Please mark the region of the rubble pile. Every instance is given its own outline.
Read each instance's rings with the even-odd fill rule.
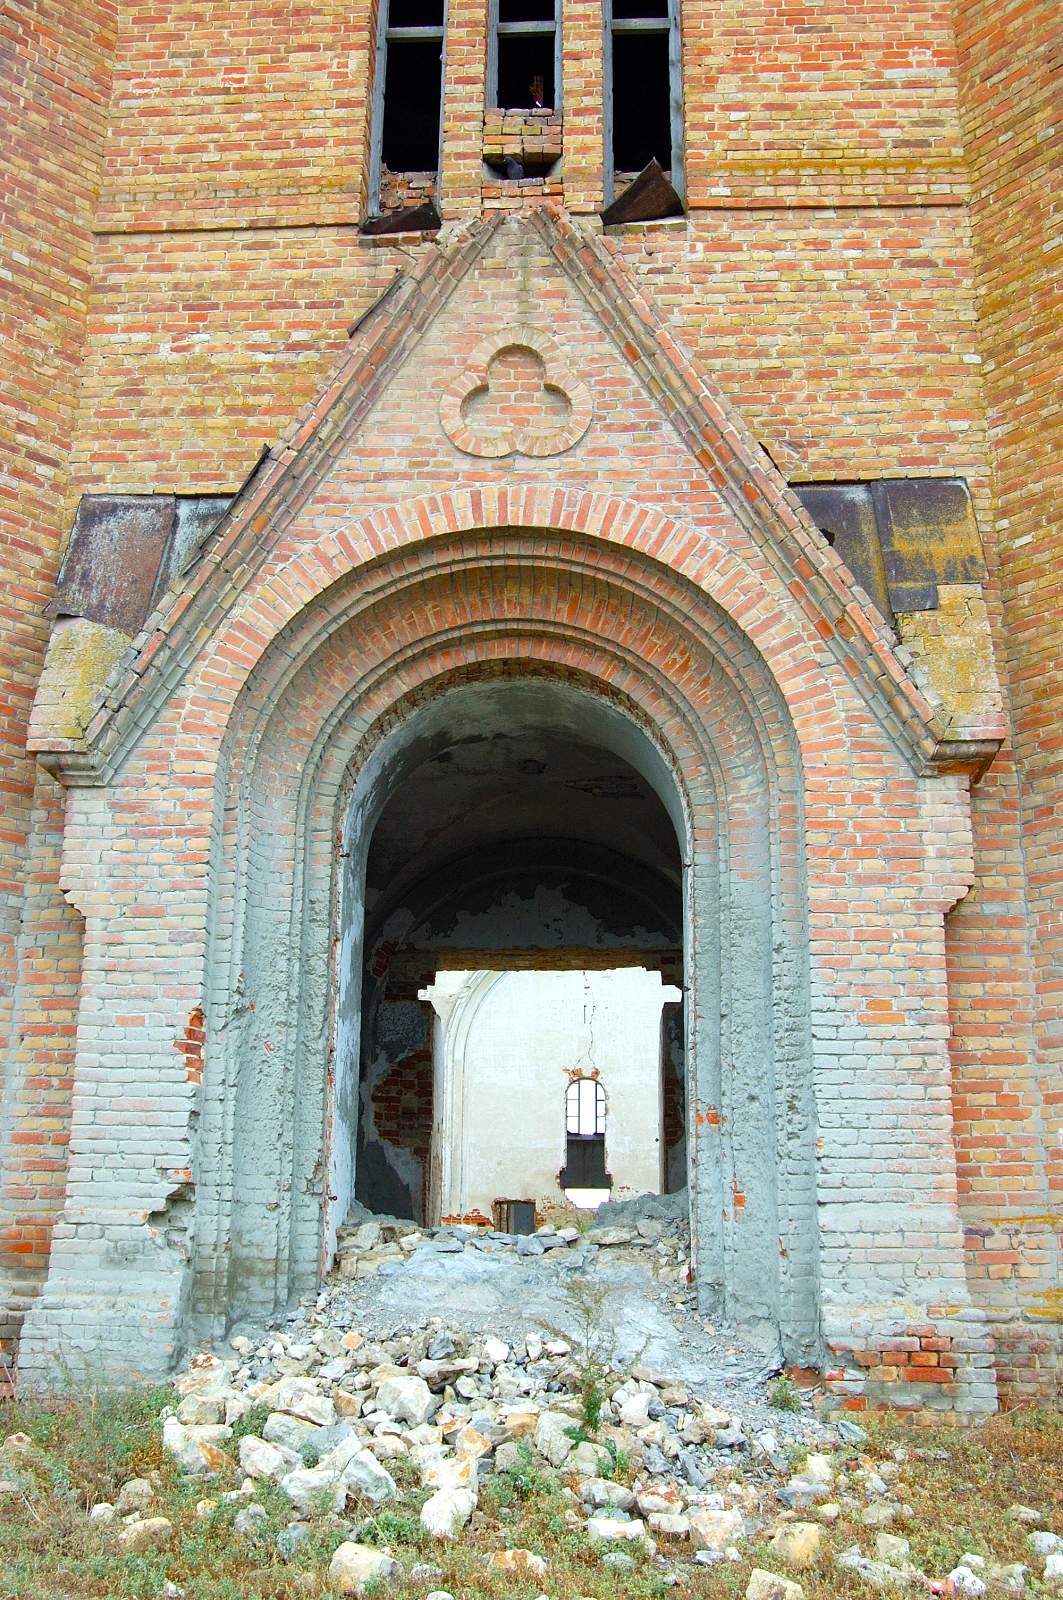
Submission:
[[[337,1269],[321,1292],[267,1328],[235,1333],[225,1351],[202,1351],[174,1381],[175,1401],[162,1415],[162,1446],[184,1476],[204,1483],[197,1518],[235,1504],[233,1535],[251,1541],[270,1539],[286,1563],[315,1529],[340,1539],[324,1578],[333,1592],[359,1595],[400,1582],[431,1588],[430,1600],[453,1600],[434,1583],[443,1573],[411,1545],[381,1544],[375,1519],[386,1511],[417,1520],[429,1548],[475,1536],[482,1560],[519,1583],[550,1591],[550,1553],[519,1548],[483,1549],[493,1539],[508,1545],[520,1524],[505,1521],[506,1488],[555,1496],[565,1526],[618,1575],[649,1563],[667,1584],[682,1584],[699,1569],[754,1560],[745,1600],[804,1600],[801,1573],[830,1571],[878,1590],[974,1596],[1024,1594],[1029,1569],[1037,1572],[1036,1592],[1063,1590],[1063,1543],[1033,1508],[1013,1506],[1010,1514],[1027,1541],[1030,1563],[998,1562],[968,1550],[947,1573],[928,1575],[911,1558],[915,1514],[907,1495],[924,1458],[947,1459],[946,1452],[898,1446],[885,1461],[867,1453],[867,1434],[850,1416],[818,1409],[786,1379],[772,1378],[780,1365],[697,1316],[686,1285],[689,1242],[684,1197],[646,1197],[602,1208],[589,1228],[547,1223],[531,1236],[510,1236],[469,1222],[422,1230],[402,1219],[356,1216],[340,1235]],[[134,1478],[114,1505],[96,1504],[89,1516],[114,1528],[123,1550],[139,1554],[165,1547],[175,1530],[152,1510],[157,1484]],[[666,1303],[688,1334],[669,1324],[677,1359],[671,1370],[650,1359],[646,1340],[634,1360],[618,1355],[618,1322],[633,1312],[649,1326]],[[440,1283],[458,1304],[486,1274],[501,1287],[493,1324],[476,1315],[430,1314],[431,1287]],[[565,1324],[528,1325],[530,1309],[544,1283],[551,1291],[538,1303],[569,1310]],[[13,1437],[3,1449],[12,1463],[25,1459]],[[381,1286],[403,1275],[389,1304]],[[290,1507],[278,1532],[276,1504]]]
[[[566,1272],[586,1271],[600,1250],[611,1251],[618,1262],[636,1260],[660,1283],[686,1286],[690,1261],[690,1232],[686,1212],[686,1191],[671,1196],[641,1196],[634,1201],[606,1203],[599,1210],[590,1228],[548,1222],[529,1235],[506,1234],[482,1225],[458,1223],[424,1230],[403,1219],[374,1216],[357,1207],[358,1216],[339,1231],[337,1277],[339,1281],[398,1274],[416,1257],[456,1255],[472,1249],[488,1256],[512,1255],[523,1259],[540,1258],[556,1252],[556,1263]]]

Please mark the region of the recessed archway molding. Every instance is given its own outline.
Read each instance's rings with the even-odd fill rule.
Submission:
[[[206,998],[207,1034],[200,1083],[187,1075],[165,1007],[120,1038],[95,1021],[90,1070],[121,1060],[109,1093],[165,1101],[173,1130],[169,1155],[129,1179],[126,1262],[153,1251],[154,1276],[135,1291],[124,1266],[96,1275],[88,1292],[81,1232],[92,1227],[93,1126],[74,1124],[68,1233],[57,1239],[53,1280],[27,1325],[29,1359],[41,1358],[69,1321],[70,1283],[98,1299],[134,1296],[112,1355],[162,1370],[174,1343],[271,1311],[317,1281],[350,1172],[343,1169],[357,1107],[358,993],[338,977],[359,967],[358,872],[393,754],[401,763],[418,715],[463,690],[537,680],[600,708],[608,723],[628,730],[632,764],[656,772],[687,862],[690,1101],[699,1285],[706,1305],[778,1335],[794,1359],[815,1360],[831,1332],[825,1304],[858,1300],[884,1326],[909,1317],[920,1272],[963,1285],[950,1136],[937,1117],[914,1112],[903,1136],[904,1195],[923,1237],[898,1309],[895,1275],[851,1268],[852,1232],[893,1226],[880,1175],[848,1172],[846,1151],[871,1098],[947,1082],[942,914],[969,882],[967,795],[959,779],[920,778],[800,612],[722,544],[627,501],[535,491],[531,498],[474,492],[413,503],[402,539],[390,512],[353,522],[289,551],[239,602],[179,689],[130,745],[110,787],[73,791],[66,884],[88,915],[85,1015],[105,1018],[120,1002],[107,961],[132,926],[105,868],[107,820],[135,801],[123,827],[146,861],[168,827],[191,849],[187,794],[150,777],[159,740],[177,749],[194,728],[198,785],[211,783],[214,819],[198,840],[210,855],[200,909],[186,902],[181,992]],[[889,965],[890,1014],[876,1012],[862,996],[877,980],[860,952],[902,910],[919,970],[918,995]],[[187,1254],[170,1249],[166,1198],[193,1183],[196,1229]],[[882,802],[890,791],[905,854],[862,875],[861,860],[882,851]],[[484,525],[484,500],[510,518],[532,505],[545,526]],[[844,871],[832,832],[841,817],[856,843]],[[564,511],[599,532],[557,529]],[[840,873],[858,910],[836,902]]]

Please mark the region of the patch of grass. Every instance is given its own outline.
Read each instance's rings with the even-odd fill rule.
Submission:
[[[786,1374],[781,1374],[767,1385],[767,1403],[770,1407],[783,1411],[795,1412],[802,1410],[802,1401],[799,1393],[792,1381]]]
[[[433,1541],[417,1519],[426,1491],[413,1486],[413,1471],[402,1459],[387,1462],[400,1485],[401,1497],[385,1507],[350,1506],[342,1518],[326,1513],[309,1519],[309,1533],[285,1562],[275,1540],[295,1515],[276,1484],[257,1484],[254,1499],[268,1514],[252,1540],[234,1533],[236,1516],[246,1501],[220,1502],[204,1518],[195,1517],[196,1502],[240,1485],[239,1468],[218,1480],[184,1480],[161,1451],[159,1414],[173,1397],[162,1389],[125,1395],[99,1390],[48,1401],[0,1405],[0,1437],[24,1431],[32,1444],[20,1457],[25,1496],[6,1496],[0,1507],[0,1600],[161,1600],[168,1582],[183,1590],[187,1600],[295,1600],[328,1596],[327,1569],[333,1550],[347,1536],[390,1547],[406,1573],[417,1562],[429,1562],[442,1571],[427,1587],[447,1589],[462,1600],[529,1600],[542,1589],[557,1600],[663,1600],[669,1567],[682,1574],[681,1600],[733,1600],[744,1593],[753,1563],[782,1571],[769,1549],[771,1500],[763,1501],[764,1523],[741,1561],[704,1568],[691,1564],[688,1550],[666,1550],[667,1566],[635,1551],[635,1568],[616,1572],[574,1517],[562,1475],[538,1461],[524,1440],[515,1474],[484,1475],[475,1520],[453,1544]],[[1041,1510],[1046,1527],[1063,1532],[1063,1428],[1058,1414],[1031,1409],[996,1418],[972,1431],[914,1428],[895,1416],[861,1418],[869,1434],[867,1445],[836,1453],[849,1472],[896,1467],[890,1497],[912,1505],[914,1517],[892,1529],[910,1539],[914,1561],[933,1577],[942,1577],[968,1549],[998,1562],[1024,1561],[1033,1568],[1027,1594],[1040,1593],[1039,1566],[1028,1551],[1025,1528],[1006,1513],[1018,1501]],[[146,1556],[125,1555],[118,1544],[119,1528],[90,1522],[87,1507],[102,1500],[114,1502],[124,1480],[145,1476],[157,1486],[149,1514],[168,1517],[175,1531],[164,1547]],[[832,1554],[854,1543],[873,1556],[875,1538],[859,1521],[859,1503],[844,1505],[842,1519],[826,1534],[826,1552],[815,1567],[797,1575],[808,1600],[866,1600],[870,1591],[860,1577],[835,1567]],[[531,1549],[551,1562],[544,1585],[488,1567],[486,1557],[506,1546]],[[402,1580],[387,1591],[392,1600],[422,1600],[427,1586]],[[236,1434],[262,1429],[261,1408],[242,1418]],[[631,1480],[630,1465],[614,1452],[614,1478]],[[759,1474],[747,1466],[745,1478],[756,1489]]]

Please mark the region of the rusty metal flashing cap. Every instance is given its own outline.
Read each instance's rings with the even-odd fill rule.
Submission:
[[[600,213],[602,224],[607,226],[644,221],[660,220],[685,215],[685,209],[681,198],[655,157],[637,176],[623,193]]]
[[[79,617],[134,637],[140,631],[157,597],[189,562],[200,544],[231,503],[231,495],[193,496],[108,494],[81,497],[53,597],[45,607],[45,615]]]

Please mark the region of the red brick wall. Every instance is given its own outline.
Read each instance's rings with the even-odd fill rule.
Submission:
[[[0,219],[0,867],[0,1068],[6,1075],[0,1158],[13,1151],[0,1200],[0,1270],[21,1282],[39,1276],[46,1256],[48,1223],[61,1190],[61,1130],[72,1017],[70,983],[77,960],[77,922],[55,887],[62,809],[60,791],[46,781],[34,801],[34,765],[25,757],[25,728],[49,628],[41,611],[51,592],[70,509],[66,499],[74,420],[75,385],[91,277],[90,215],[99,181],[117,7],[109,0],[84,0],[75,7],[57,0],[10,0],[0,14]],[[16,997],[16,980],[20,959],[39,997]],[[41,1119],[32,1135],[24,1131],[35,1108]]]
[[[72,1080],[72,1066],[82,960],[83,920],[57,890],[65,795],[60,785],[42,773],[36,787],[30,837],[23,864],[24,885],[17,953],[18,973],[5,1087],[3,1188],[0,1192],[0,1271],[3,1275],[4,1301],[0,1308],[0,1343],[9,1348],[19,1329],[26,1306],[39,1289],[47,1270],[52,1227],[64,1203]]]
[[[846,0],[785,8],[766,0],[739,3],[722,6],[686,5],[682,8],[688,199],[693,205],[723,208],[774,203],[812,205],[956,201],[966,190],[957,111],[952,25],[948,6],[937,0],[905,5]]]
[[[998,1069],[986,1071],[985,1095],[969,1116],[986,1133],[975,1161],[968,1210],[972,1285],[984,1305],[1006,1325],[996,1328],[1002,1375],[1015,1398],[1045,1385],[1044,1369],[1058,1337],[1063,1023],[1063,822],[1058,799],[1063,772],[1063,576],[1063,179],[1058,158],[1058,130],[1063,122],[1063,43],[1056,4],[1011,0],[957,0],[955,10],[962,110],[970,173],[986,403],[997,489],[997,562],[1003,598],[1003,648],[1013,724],[1017,786],[1004,809],[1005,832],[1020,842],[1025,871],[1025,906],[1018,904],[1012,877],[993,886],[992,898],[1002,901],[994,948],[986,942],[986,965],[1001,1029]],[[1032,965],[1032,983],[1018,985],[1011,959],[1025,942]]]
[[[74,475],[79,492],[108,487],[118,492],[201,491],[239,486],[265,443],[275,441],[346,346],[348,325],[375,300],[409,258],[410,250],[362,243],[354,227],[107,234],[98,241],[89,336],[81,382],[81,421],[74,453]]]
[[[223,224],[268,226],[319,221],[358,221],[364,209],[370,58],[365,41],[375,36],[375,0],[338,4],[326,0],[180,0],[163,8],[141,1],[125,7],[116,58],[111,123],[97,225],[102,228],[208,227]]]
[[[689,219],[619,233],[610,241],[708,373],[740,408],[785,474],[793,479],[932,472],[968,477],[993,573],[990,596],[1015,724],[1014,751],[1000,758],[974,795],[979,882],[949,920],[956,1125],[974,1290],[994,1313],[1056,1311],[1063,981],[1061,770],[1061,438],[1063,200],[1054,143],[1042,130],[1063,125],[1058,9],[1044,1],[956,0],[955,25],[944,3],[882,9],[833,3],[824,8],[684,7]],[[124,9],[118,43],[111,0],[10,0],[0,20],[0,109],[17,131],[4,145],[0,335],[0,810],[0,1053],[6,1048],[34,798],[22,734],[47,632],[40,618],[78,492],[232,488],[308,399],[345,343],[347,325],[430,243],[362,241],[355,227],[363,212],[375,2],[186,0],[161,10],[140,0]],[[53,1107],[62,1088],[77,923],[54,889],[58,794],[43,788],[22,939],[27,974],[39,958],[57,1028],[16,1044],[7,1133],[38,1093]],[[480,204],[485,0],[450,0],[443,211],[454,218]],[[601,203],[600,9],[595,0],[565,0],[565,204],[590,213]],[[22,1166],[4,1200],[9,1253],[33,1256],[54,1183],[46,1149],[35,1178]],[[1038,1324],[1000,1333],[1014,1390],[1041,1382]],[[27,994],[20,1016],[40,1018]]]

